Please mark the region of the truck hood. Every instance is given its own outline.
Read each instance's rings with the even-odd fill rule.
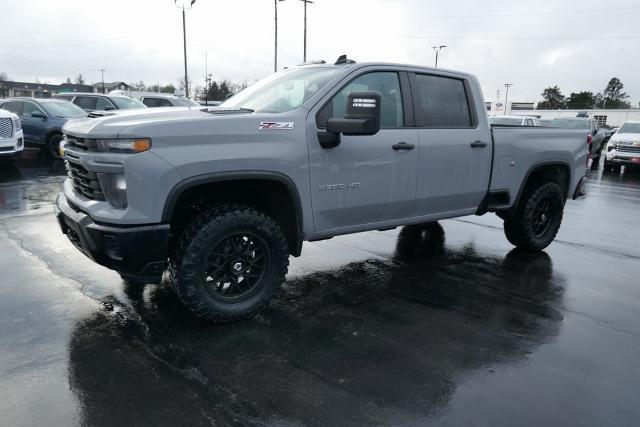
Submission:
[[[640,142],[640,133],[624,133],[620,134],[616,133],[610,138],[611,142],[629,142],[631,143],[636,142]]]
[[[186,124],[193,121],[202,121],[241,115],[245,116],[253,114],[251,110],[237,109],[229,109],[218,107],[166,107],[162,108],[153,108],[129,110],[123,110],[97,117],[92,117],[69,120],[63,127],[63,132],[80,137],[103,138],[121,137],[123,133],[135,135],[137,129],[141,130],[158,125],[175,125]]]

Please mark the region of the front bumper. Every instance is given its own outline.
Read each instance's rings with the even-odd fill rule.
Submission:
[[[606,160],[611,163],[618,164],[635,165],[640,166],[640,152],[636,152],[620,151],[614,149],[606,153]]]
[[[77,248],[88,257],[101,265],[119,272],[124,278],[149,283],[159,283],[166,266],[170,231],[169,224],[159,224],[140,226],[119,226],[111,224],[102,224],[94,222],[90,216],[70,205],[64,193],[59,193],[54,209],[59,224],[62,231]]]
[[[20,134],[12,138],[8,139],[0,139],[0,159],[8,159],[17,160],[20,156],[24,148],[24,140],[22,136],[22,132],[18,133]]]

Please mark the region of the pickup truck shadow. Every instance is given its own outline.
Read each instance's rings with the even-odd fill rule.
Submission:
[[[112,298],[104,300],[104,309],[78,323],[72,333],[69,351],[69,382],[81,405],[81,419],[87,424],[283,424],[296,423],[329,425],[383,423],[410,424],[423,423],[439,413],[456,390],[458,384],[471,375],[490,375],[504,366],[516,364],[557,335],[562,325],[561,308],[565,281],[555,273],[547,253],[529,254],[513,250],[504,258],[480,256],[470,246],[457,251],[445,248],[443,229],[437,224],[405,227],[398,236],[395,256],[388,260],[371,259],[288,280],[279,299],[263,315],[252,320],[229,325],[209,325],[190,316],[167,285],[127,290],[131,300],[127,305]]]

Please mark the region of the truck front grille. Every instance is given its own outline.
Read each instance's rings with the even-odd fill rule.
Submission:
[[[105,198],[100,186],[96,173],[87,171],[82,165],[66,160],[67,173],[72,183],[74,189],[85,197],[91,200],[104,201]]]
[[[617,151],[621,152],[640,153],[640,147],[636,146],[628,145],[618,145],[617,150]]]
[[[11,118],[0,118],[0,138],[11,138],[13,134],[13,123]]]
[[[95,141],[90,140],[76,137],[67,134],[64,136],[65,142],[65,147],[67,148],[76,149],[82,151],[96,151]]]

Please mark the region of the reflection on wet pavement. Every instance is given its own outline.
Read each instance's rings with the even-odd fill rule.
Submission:
[[[220,326],[201,322],[183,308],[167,280],[158,286],[125,286],[117,275],[85,259],[59,234],[50,208],[64,178],[56,172],[61,164],[33,158],[0,175],[0,267],[5,274],[0,289],[0,416],[7,425],[113,425],[148,424],[169,425],[231,424],[250,425],[440,424],[521,425],[561,424],[582,425],[633,425],[639,415],[640,291],[636,284],[640,269],[639,230],[640,178],[632,173],[615,176],[592,170],[590,197],[569,203],[558,240],[541,254],[514,251],[503,236],[500,221],[492,215],[407,227],[393,231],[364,233],[306,245],[301,258],[293,260],[280,297],[261,315],[249,321]]]

